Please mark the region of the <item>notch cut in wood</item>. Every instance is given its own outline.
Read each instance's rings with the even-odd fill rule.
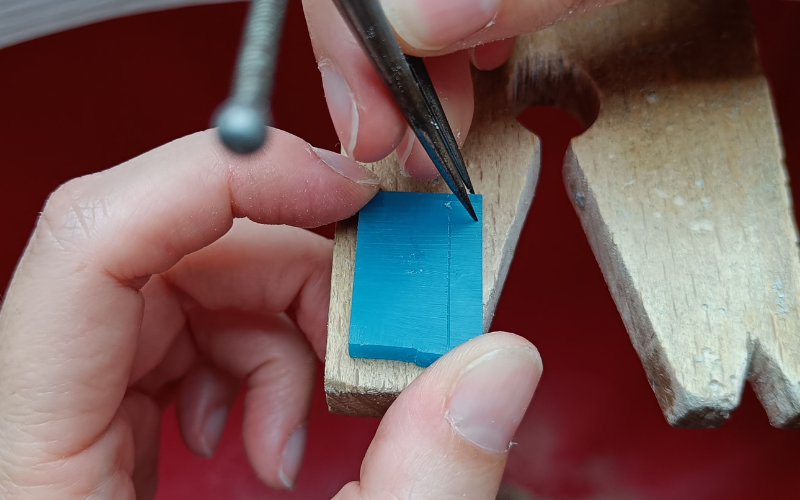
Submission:
[[[534,185],[539,159],[529,147],[523,155],[508,146],[504,133],[523,137],[525,132],[499,126],[527,106],[555,104],[571,112],[591,127],[571,142],[564,168],[565,185],[667,421],[678,427],[713,427],[721,425],[739,404],[745,379],[749,379],[775,427],[800,427],[800,319],[796,300],[800,283],[800,255],[786,173],[769,90],[757,58],[753,27],[745,0],[629,0],[520,38],[509,64],[491,75],[475,73],[476,94],[493,96],[488,101],[478,100],[473,129],[464,148],[470,170],[483,180],[476,190],[485,195],[484,212],[520,207],[508,220],[522,221],[530,201],[495,174],[500,164],[503,172],[522,172],[532,160],[525,182]],[[344,223],[337,234],[325,385],[331,410],[352,414],[377,414],[418,372],[399,366],[353,364],[341,357],[339,332],[347,320],[348,264],[353,227]],[[518,232],[500,230],[484,238],[484,308],[492,313],[505,274],[491,272],[511,257]],[[404,182],[392,159],[374,166],[390,189]],[[502,252],[487,255],[487,248],[504,248]]]
[[[800,256],[778,129],[767,83],[757,57],[753,25],[745,0],[682,0],[666,2],[646,0],[620,5],[531,36],[516,57],[529,61],[556,58],[577,69],[596,86],[601,103],[598,119],[582,136],[573,139],[565,161],[564,176],[566,187],[668,423],[682,427],[715,427],[721,425],[740,402],[745,379],[749,378],[773,425],[789,428],[800,424],[800,324],[796,299],[800,280]]]

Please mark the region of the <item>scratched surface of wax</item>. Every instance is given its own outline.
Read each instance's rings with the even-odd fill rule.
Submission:
[[[453,194],[394,192],[379,193],[359,214],[349,348],[351,356],[413,362],[421,366],[427,366],[453,347],[481,333],[482,329],[482,198],[479,194],[470,196],[480,221],[474,223]]]

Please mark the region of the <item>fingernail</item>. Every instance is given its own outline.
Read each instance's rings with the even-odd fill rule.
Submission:
[[[396,149],[396,153],[400,166],[401,176],[410,177],[406,167],[406,163],[412,151],[414,144],[414,137],[413,132],[409,127]]]
[[[218,408],[210,413],[206,420],[201,437],[200,442],[204,456],[209,458],[212,457],[221,438],[227,420],[228,412],[228,408]]]
[[[538,352],[532,349],[517,347],[500,349],[485,354],[470,364],[465,370],[456,384],[449,403],[448,414],[451,423],[457,432],[479,447],[496,452],[507,452],[514,434],[529,404],[541,376],[542,366]]]
[[[378,185],[381,179],[371,171],[363,167],[355,161],[342,155],[323,149],[312,148],[315,154],[327,165],[339,174],[353,181],[361,184]]]
[[[356,145],[359,123],[359,117],[355,98],[346,81],[336,70],[332,64],[325,63],[318,65],[321,73],[325,96],[334,126],[342,146],[349,157],[352,157]]]
[[[304,423],[294,430],[290,436],[285,446],[282,456],[282,463],[279,472],[279,477],[285,488],[291,490],[294,486],[302,461],[304,455],[307,433],[307,424]]]
[[[427,0],[381,0],[383,9],[395,32],[409,45],[422,50],[436,50],[444,48],[470,35],[491,24],[496,16],[500,0],[442,0],[434,2]]]

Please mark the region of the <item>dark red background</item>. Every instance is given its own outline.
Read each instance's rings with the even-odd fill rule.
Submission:
[[[575,121],[560,110],[546,109],[526,110],[521,120],[543,139],[543,168],[540,183],[493,326],[527,336],[541,349],[546,368],[544,379],[517,439],[507,473],[508,480],[546,498],[705,499],[800,498],[800,432],[772,429],[751,390],[745,390],[742,406],[719,431],[675,430],[666,425],[561,184],[560,166],[568,138],[582,131]],[[0,283],[7,283],[47,194],[69,178],[105,169],[177,137],[205,128],[212,110],[226,95],[246,6],[238,3],[161,12],[100,23],[0,50]],[[307,456],[295,493],[275,493],[260,484],[247,465],[240,439],[241,404],[232,414],[225,435],[213,461],[194,457],[182,447],[172,410],[164,416],[160,499],[330,498],[346,482],[357,478],[360,462],[378,421],[328,415],[319,383],[311,416]],[[276,86],[274,117],[277,126],[324,148],[336,149],[337,140],[328,116],[299,1],[291,2]],[[753,0],[761,57],[773,88],[791,174],[800,179],[800,57],[800,3],[771,0]]]

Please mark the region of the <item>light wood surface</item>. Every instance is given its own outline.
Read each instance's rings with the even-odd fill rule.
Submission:
[[[750,379],[774,426],[800,426],[800,320],[797,307],[800,266],[797,235],[780,141],[768,87],[758,62],[752,24],[746,2],[739,0],[630,0],[520,38],[510,62],[492,75],[476,74],[477,92],[477,114],[464,151],[478,191],[486,196],[487,221],[484,230],[484,324],[488,327],[530,199],[538,170],[537,143],[510,118],[526,106],[555,104],[572,112],[591,128],[572,142],[565,161],[564,182],[668,423],[683,427],[719,427],[739,404],[745,379]],[[346,355],[349,298],[356,233],[351,221],[340,226],[337,235],[325,381],[330,409],[345,414],[378,415],[421,370],[401,363],[351,359]],[[374,165],[388,189],[441,190],[445,188],[402,177],[393,158]]]
[[[476,192],[483,195],[484,212],[483,239],[483,332],[489,328],[532,197],[539,171],[539,144],[535,136],[521,126],[510,113],[505,93],[506,77],[502,72],[476,74],[474,79],[476,95],[483,96],[476,101],[475,118],[463,154]],[[334,412],[348,415],[381,416],[395,398],[423,369],[406,362],[350,358],[347,351],[357,228],[357,222],[354,218],[338,224],[335,239],[325,372],[325,387],[329,408]],[[449,192],[444,182],[420,181],[403,175],[393,154],[383,161],[367,165],[380,176],[382,189],[400,191]]]
[[[517,46],[525,60],[557,59],[582,70],[581,76],[596,86],[601,105],[597,121],[571,144],[563,169],[566,187],[668,423],[683,427],[714,427],[722,424],[739,404],[746,377],[750,379],[774,426],[791,427],[800,424],[800,332],[797,304],[800,264],[787,175],[769,89],[758,62],[752,23],[746,2],[738,0],[646,0],[616,6],[533,35]]]

